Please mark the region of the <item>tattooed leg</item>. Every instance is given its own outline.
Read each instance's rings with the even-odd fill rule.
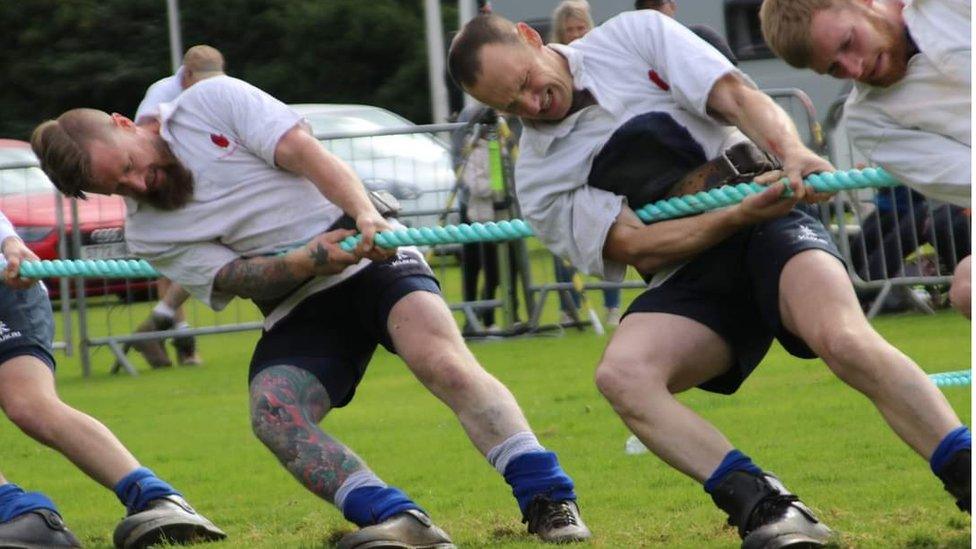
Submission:
[[[307,489],[325,500],[334,503],[336,492],[346,479],[355,472],[367,469],[365,463],[351,450],[321,430],[318,424],[330,409],[331,403],[325,389],[317,378],[307,371],[292,366],[282,365],[265,369],[257,375],[250,385],[250,407],[253,432],[271,451],[288,471]]]

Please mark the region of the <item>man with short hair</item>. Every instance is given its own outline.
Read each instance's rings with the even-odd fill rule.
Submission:
[[[659,11],[670,17],[674,18],[677,11],[677,5],[675,0],[635,0],[634,10],[650,9]]]
[[[809,68],[818,73],[856,81],[844,107],[849,138],[870,162],[881,166],[905,184],[927,196],[967,208],[971,206],[971,2],[964,0],[881,1],[877,0],[765,0],[760,11],[763,33],[773,51],[795,68]],[[971,260],[968,256],[957,265],[949,299],[968,319],[971,315]]]
[[[134,120],[138,125],[154,119],[158,119],[159,113],[159,105],[174,100],[184,90],[196,83],[206,78],[224,74],[225,61],[222,53],[217,49],[209,45],[201,44],[189,48],[185,53],[182,64],[177,70],[175,74],[159,80],[148,88],[146,94],[138,107]]]
[[[738,528],[744,547],[820,546],[832,533],[772,475],[761,470],[714,427],[673,397],[695,386],[724,394],[735,392],[765,355],[775,336],[794,357],[821,357],[837,376],[870,398],[896,433],[921,456],[946,463],[967,481],[942,475],[952,493],[968,507],[970,435],[940,392],[911,360],[882,339],[864,318],[838,251],[820,222],[794,205],[805,192],[801,176],[833,167],[803,145],[789,116],[726,59],[684,27],[658,12],[646,10],[620,14],[569,45],[545,45],[532,27],[493,16],[474,17],[452,42],[448,61],[453,75],[475,99],[523,118],[524,126],[515,180],[522,211],[543,243],[587,273],[618,281],[629,264],[651,281],[651,287],[633,302],[602,357],[595,376],[598,387],[630,429],[660,458],[699,482]],[[631,209],[665,196],[692,192],[743,179],[776,180],[770,156],[782,163],[794,196],[786,198],[780,183],[727,209],[644,226]]]
[[[43,283],[16,277],[21,262],[39,260],[17,235],[7,218],[0,212],[0,263],[6,263],[0,287],[0,404],[6,416],[27,435],[61,453],[92,479],[115,492],[129,514],[115,529],[114,543],[117,548],[142,548],[161,542],[189,543],[222,539],[227,536],[206,518],[195,512],[172,486],[141,465],[113,434],[99,421],[71,407],[60,400],[55,388],[53,347],[54,323],[51,305]],[[0,475],[0,547],[80,547],[78,540],[66,527],[54,503],[42,493],[25,491]]]
[[[391,227],[374,206],[355,173],[311,136],[300,116],[270,95],[240,80],[220,75],[195,84],[172,103],[161,105],[159,130],[136,125],[124,116],[77,108],[37,127],[31,141],[46,172],[65,194],[101,193],[125,195],[129,206],[126,229],[131,250],[215,309],[222,309],[235,295],[252,299],[265,314],[265,329],[252,357],[249,377],[251,424],[256,435],[307,490],[330,502],[362,529],[342,539],[339,547],[453,548],[450,538],[405,493],[384,483],[353,451],[321,430],[318,423],[333,409],[350,402],[378,343],[400,356],[416,377],[454,411],[475,446],[510,484],[530,532],[549,542],[579,541],[591,535],[579,516],[573,484],[554,454],[541,446],[509,390],[481,367],[465,345],[431,270],[415,247],[387,251],[373,246],[374,233]],[[357,227],[364,237],[353,255],[342,250],[338,243],[353,232],[348,227]]]

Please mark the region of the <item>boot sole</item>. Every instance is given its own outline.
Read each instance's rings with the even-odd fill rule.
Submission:
[[[590,539],[590,535],[583,536],[574,534],[574,535],[559,536],[544,538],[540,536],[536,537],[544,543],[553,544],[572,544],[587,541]]]
[[[440,543],[419,545],[415,545],[391,541],[372,541],[353,546],[349,549],[457,549],[453,543]]]
[[[43,549],[66,548],[70,549],[78,546],[59,545],[41,544],[14,542],[8,542],[0,541],[0,549]]]
[[[776,537],[767,541],[760,549],[815,549],[827,546],[827,542],[818,540],[809,536],[800,534],[791,534]]]
[[[183,522],[173,522],[169,519],[163,518],[145,523],[132,530],[126,537],[124,543],[116,546],[128,549],[143,549],[162,542],[177,544],[196,543],[216,541],[226,538],[226,534],[207,525]]]

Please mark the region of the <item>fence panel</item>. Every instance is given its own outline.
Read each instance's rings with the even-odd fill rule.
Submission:
[[[942,292],[948,285],[957,262],[971,253],[971,219],[968,211],[953,205],[929,199],[906,186],[892,189],[874,189],[840,193],[829,203],[821,207],[822,218],[832,233],[847,262],[847,268],[858,294],[866,305],[869,318],[881,311],[888,302],[899,301],[926,312],[942,304]],[[831,107],[826,120],[827,149],[832,163],[839,169],[861,168],[866,165],[865,157],[851,144],[843,119],[843,97]]]

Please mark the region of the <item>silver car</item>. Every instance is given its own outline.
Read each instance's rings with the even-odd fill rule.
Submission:
[[[401,222],[409,226],[431,226],[439,224],[442,211],[448,207],[448,201],[456,180],[452,165],[451,152],[447,143],[428,133],[322,139],[327,148],[350,165],[370,190],[385,190],[393,194],[401,203]],[[365,133],[412,127],[413,123],[387,110],[372,106],[348,104],[295,104],[289,106],[307,119],[315,136],[351,133]]]

